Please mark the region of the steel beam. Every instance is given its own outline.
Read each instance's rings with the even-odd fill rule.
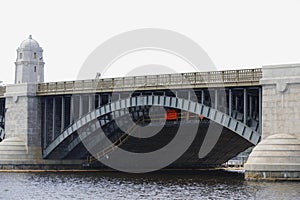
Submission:
[[[238,96],[236,94],[235,99],[235,110],[238,111]]]
[[[47,111],[48,113],[47,106],[47,97],[45,97],[44,102],[45,106],[44,104],[44,117],[43,115],[44,121],[44,125],[43,129],[44,127],[43,136],[43,147],[46,148],[47,144]]]
[[[229,116],[232,116],[232,91],[233,90],[229,89]]]
[[[252,111],[253,113],[252,109],[252,105],[253,101],[252,103],[253,99],[251,95],[249,95],[249,115],[252,120]]]
[[[74,97],[73,94],[70,98],[70,124],[74,123],[73,122],[74,114]]]
[[[63,95],[61,98],[61,131],[65,130],[64,129],[65,123],[65,99]]]
[[[215,99],[214,105],[215,103],[214,108],[217,109],[218,109],[218,91],[219,90],[215,89],[215,93],[213,94],[215,94],[215,98],[214,101]]]
[[[244,105],[244,111],[243,112],[244,116],[243,123],[246,124],[247,124],[247,91],[244,87],[243,91],[243,95]]]
[[[102,95],[98,94],[98,107],[102,106],[101,105],[101,96]]]
[[[52,119],[52,140],[54,140],[55,136],[56,122],[55,124],[56,120],[55,119],[56,115],[55,117],[56,113],[56,99],[57,98],[53,97],[53,101],[52,114],[53,114]]]
[[[92,103],[93,105],[92,100],[93,100],[92,95],[88,95],[89,101],[88,108],[89,106],[88,111],[91,112],[93,108]]]
[[[108,103],[111,103],[111,94],[108,94]]]
[[[79,97],[79,119],[83,114],[83,98],[81,94]]]

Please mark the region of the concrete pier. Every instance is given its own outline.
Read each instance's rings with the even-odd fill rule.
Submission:
[[[293,64],[289,65],[285,65],[263,66],[263,77],[260,81],[262,88],[262,141],[255,147],[248,160],[245,166],[245,178],[248,180],[300,180],[300,64]]]
[[[6,97],[6,108],[5,139],[0,144],[0,169],[67,169],[65,168],[77,169],[81,167],[82,160],[46,160],[42,159],[41,132],[41,106],[39,98],[36,95],[36,84],[25,83],[23,84],[8,85],[6,88],[5,99]]]

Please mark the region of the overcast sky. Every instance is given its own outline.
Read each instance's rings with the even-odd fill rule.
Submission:
[[[32,0],[20,1],[10,0],[0,2],[0,79],[8,84],[14,82],[14,62],[16,58],[16,50],[20,43],[31,34],[40,44],[44,50],[45,72],[45,78],[47,82],[52,81],[69,80],[76,79],[77,75],[82,64],[92,51],[103,42],[114,36],[127,31],[142,28],[160,28],[172,30],[185,35],[199,44],[207,53],[219,69],[232,69],[260,67],[264,65],[286,63],[300,63],[300,1],[295,0],[269,1],[254,0],[250,1],[230,0],[224,1],[190,1],[158,0],[145,1],[139,0],[102,1],[98,0],[92,1],[88,0],[80,1],[71,0],[43,1]]]

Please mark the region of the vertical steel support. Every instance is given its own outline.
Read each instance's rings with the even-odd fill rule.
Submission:
[[[232,91],[233,90],[229,89],[229,116],[232,116]]]
[[[252,109],[252,105],[253,101],[252,103],[253,99],[251,95],[249,95],[249,115],[252,120],[252,111],[253,113]]]
[[[108,103],[111,103],[111,94],[108,94]]]
[[[98,94],[98,107],[102,106],[101,105],[101,96],[102,95]]]
[[[79,95],[79,117],[80,119],[83,114],[83,96],[81,95]]]
[[[44,127],[43,140],[43,147],[46,148],[47,144],[47,111],[48,113],[47,106],[47,97],[45,97],[44,102],[45,103],[44,106],[44,117],[43,115],[44,121],[44,125],[43,129]]]
[[[61,133],[64,129],[65,123],[65,101],[64,96],[62,96],[61,103]]]
[[[188,91],[188,99],[190,102],[191,98],[191,94],[189,89]]]
[[[204,90],[202,88],[201,93],[201,104],[204,104]]]
[[[254,119],[258,119],[259,108],[258,107],[258,96],[256,97],[255,95],[254,101],[254,105],[255,115]]]
[[[215,99],[214,105],[215,103],[214,108],[217,109],[218,109],[218,91],[219,90],[215,89],[215,98],[214,101]]]
[[[263,89],[259,88],[259,126],[258,130],[261,134],[262,132],[262,90]]]
[[[243,112],[244,116],[243,123],[246,124],[247,122],[247,106],[248,108],[247,103],[247,92],[246,88],[243,89],[243,93],[244,107],[244,112],[243,110],[244,114]]]
[[[73,122],[74,114],[74,97],[73,94],[70,98],[70,124],[74,123]]]
[[[235,110],[238,111],[238,96],[235,96]]]
[[[55,136],[56,123],[54,122],[56,122],[55,119],[56,115],[55,117],[56,113],[56,99],[57,98],[53,97],[53,108],[52,113],[53,111],[52,115],[53,113],[52,120],[52,140],[54,140]]]
[[[89,109],[88,107],[89,112],[91,112],[93,108],[92,107],[92,98],[93,100],[92,95],[90,95],[88,96],[89,100],[89,106],[88,104]]]

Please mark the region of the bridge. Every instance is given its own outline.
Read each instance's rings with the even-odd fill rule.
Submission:
[[[221,143],[215,147],[227,151],[223,156],[218,150],[210,157],[205,158],[203,162],[199,162],[199,158],[190,159],[193,165],[187,165],[186,158],[191,154],[185,155],[180,159],[185,160],[185,164],[178,162],[179,166],[192,167],[215,166],[223,163],[232,157],[251,146],[256,145],[261,139],[261,128],[260,124],[261,116],[261,88],[258,82],[262,75],[261,69],[246,69],[238,70],[156,75],[101,79],[47,83],[39,83],[36,87],[36,96],[40,104],[41,116],[39,120],[41,123],[42,159],[85,159],[91,155],[82,144],[78,130],[89,127],[97,119],[104,130],[114,130],[109,134],[116,142],[122,135],[116,127],[115,116],[121,118],[128,114],[135,122],[141,118],[145,119],[141,126],[156,126],[164,122],[165,109],[170,110],[176,110],[178,117],[175,121],[168,121],[160,135],[165,134],[180,124],[187,126],[192,122],[196,124],[200,123],[198,133],[200,138],[204,135],[209,123],[215,122],[215,126],[221,126],[225,128],[220,138],[236,145],[234,149]],[[141,146],[157,142],[154,137],[153,142],[137,141],[134,137],[130,137],[123,146],[134,142],[145,143]],[[147,117],[150,109],[155,110],[156,120],[149,124]],[[200,147],[204,138],[193,145]],[[144,149],[133,149],[138,152]],[[199,119],[200,114],[205,120]],[[3,93],[6,88],[2,88]]]
[[[42,55],[42,51],[37,43],[33,50],[32,43],[37,42],[30,38],[22,43],[18,51],[16,80],[15,84],[0,87],[0,168],[5,169],[75,169],[88,167],[99,168],[105,167],[102,163],[103,159],[110,160],[117,148],[136,153],[147,153],[159,150],[171,143],[180,130],[184,130],[182,142],[190,141],[189,147],[165,168],[202,168],[219,166],[231,158],[250,147],[255,146],[245,166],[247,179],[286,179],[299,180],[300,172],[300,149],[299,134],[300,126],[295,119],[300,119],[299,105],[300,93],[300,65],[263,66],[263,68],[202,72],[152,75],[43,83],[43,61],[29,61],[30,67],[23,67],[25,57],[19,55],[25,49]],[[38,74],[31,73],[39,66]],[[203,152],[202,147],[206,147],[207,152]],[[158,130],[152,135],[153,130]]]

